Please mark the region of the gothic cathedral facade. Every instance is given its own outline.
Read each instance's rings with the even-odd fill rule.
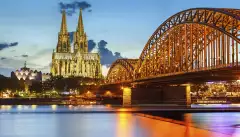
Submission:
[[[74,31],[73,46],[73,50],[71,46],[69,34],[67,30],[66,16],[66,12],[64,10],[62,13],[62,20],[61,27],[60,31],[58,35],[58,41],[56,49],[56,51],[53,50],[52,57],[52,63],[51,72],[53,76],[57,76],[70,77],[72,76],[77,77],[101,78],[102,78],[102,74],[100,61],[100,57],[98,53],[89,53],[88,50],[88,42],[86,32],[85,34],[84,29],[82,15],[82,11],[80,8],[80,12],[77,29],[75,33]]]

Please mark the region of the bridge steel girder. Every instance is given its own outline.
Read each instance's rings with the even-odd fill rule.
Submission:
[[[239,58],[238,59],[240,40],[240,9],[232,9],[200,8],[195,8],[182,11],[168,18],[164,23],[160,25],[150,38],[144,48],[136,65],[134,76],[134,81],[137,81],[152,78],[158,78],[166,76],[182,74],[190,72],[195,72],[219,68],[234,67],[238,68]]]
[[[180,76],[189,73],[204,72],[221,69],[232,68],[229,70],[238,70],[240,37],[240,9],[214,8],[194,8],[179,12],[169,18],[159,26],[149,39],[144,48],[138,60],[134,59],[133,63],[129,63],[129,59],[119,59],[113,63],[108,73],[106,83],[111,84],[116,84],[130,82],[128,83],[147,80],[178,75]]]
[[[109,70],[107,75],[106,84],[112,84],[125,83],[132,82],[133,78],[133,72],[138,59],[119,59],[115,61],[111,66]]]

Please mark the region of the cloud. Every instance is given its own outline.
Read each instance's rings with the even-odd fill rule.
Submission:
[[[113,52],[106,47],[108,43],[106,41],[102,40],[98,43],[98,49],[101,59],[101,63],[102,65],[106,65],[108,67],[116,60],[119,58],[122,58],[121,54],[119,52],[115,52],[113,55]]]
[[[107,65],[102,65],[102,72],[103,76],[107,76],[108,70],[109,72],[110,67],[105,66]]]
[[[101,64],[104,65],[110,66],[116,59],[121,58],[122,58],[121,53],[119,52],[114,52],[114,53],[106,47],[108,43],[105,40],[101,40],[98,44],[98,51],[101,57]],[[93,40],[88,40],[88,50],[89,52],[93,51],[93,50],[96,46],[97,45],[95,41]],[[73,43],[73,36],[74,32],[69,32],[70,40],[71,43]]]
[[[50,72],[51,64],[50,62],[49,64],[37,67],[35,69],[44,73],[49,73]]]
[[[76,10],[79,10],[81,7],[82,9],[83,10],[91,8],[91,4],[87,3],[89,2],[83,1],[72,1],[74,2],[66,3],[61,2],[59,3],[60,11],[61,13],[64,9],[65,10],[67,15],[70,16],[71,16],[76,13]]]
[[[29,56],[25,54],[22,54],[24,55],[20,55],[25,58]]]
[[[6,57],[1,57],[1,61],[2,60],[6,59]]]
[[[0,64],[1,68],[7,68],[14,69],[18,69],[24,66],[25,60],[24,60],[20,58],[14,59],[16,58],[7,58],[3,60],[1,60]],[[33,63],[32,63],[28,61],[27,62],[27,66],[31,68],[37,67],[40,65]]]
[[[27,67],[32,68],[30,69],[36,70],[34,69],[44,72],[49,72],[50,70],[49,66],[49,62],[51,62],[51,59],[52,49],[43,49],[30,56],[32,57],[30,58],[29,59],[29,55],[25,54],[21,54],[16,56],[13,55],[12,57],[6,57],[6,59],[1,59],[1,56],[0,59],[0,70],[3,69],[7,71],[4,72],[4,75],[5,75],[9,73],[9,76],[11,71],[6,72],[8,71],[7,70],[15,70],[20,68],[24,66],[24,62],[27,61]],[[5,58],[3,55],[2,58]],[[0,71],[0,73],[3,73]]]
[[[6,76],[6,77],[10,77],[11,73],[11,71],[14,71],[14,69],[8,68],[0,68],[0,74]]]
[[[2,49],[13,47],[18,45],[18,42],[13,42],[15,43],[0,43],[0,50],[4,50]]]
[[[95,44],[94,40],[88,40],[88,51],[91,52],[96,46],[96,42]]]
[[[96,46],[96,42],[95,44],[94,40],[88,40],[88,51],[91,52]],[[70,43],[73,43],[74,32],[69,32],[69,38],[70,36],[69,40],[70,38]]]

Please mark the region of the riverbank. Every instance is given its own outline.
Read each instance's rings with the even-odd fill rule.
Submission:
[[[31,105],[0,105],[0,110],[4,110],[1,112],[10,112],[8,113],[15,112],[29,112],[27,113],[34,112],[34,113],[41,112],[41,109],[38,110],[40,111],[36,111],[37,108],[43,108],[45,109],[44,113],[96,113],[119,113],[123,112],[130,113],[142,113],[151,115],[164,117],[178,120],[182,120],[183,119],[182,115],[188,113],[202,113],[233,112],[240,112],[240,108],[188,108],[185,106],[138,106],[131,106],[126,107],[119,105],[88,105],[84,104],[80,105],[40,105],[33,104]]]
[[[80,98],[66,97],[63,97],[59,98],[0,98],[0,105],[86,105],[109,104],[118,105],[122,104],[122,99],[120,98],[108,98],[104,97],[94,98]]]

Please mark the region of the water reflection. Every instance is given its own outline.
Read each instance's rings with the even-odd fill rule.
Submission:
[[[32,110],[36,110],[37,106],[38,105],[31,105]]]
[[[17,110],[20,110],[18,111],[22,110],[22,105],[17,105]]]
[[[1,109],[2,110],[8,111],[12,109],[12,106],[10,105],[3,105],[0,107]]]
[[[61,106],[54,105],[48,106],[39,106],[35,105],[27,106],[22,105],[14,106],[4,105],[0,107],[0,137],[13,136],[22,136],[27,137],[44,136],[59,137],[63,136],[76,137],[80,136],[89,137],[103,136],[106,137],[164,137],[173,136],[180,137],[209,136],[213,137],[230,136],[240,136],[240,113],[201,113],[185,114],[185,119],[179,124],[174,123],[173,121],[169,122],[163,120],[148,118],[127,112],[131,109],[117,108],[116,110],[120,113],[82,113],[80,112],[92,111],[100,111],[104,110],[109,111],[113,110],[113,108],[102,106],[71,106],[73,105]],[[55,112],[53,113],[34,113],[36,112]],[[28,113],[22,114],[25,112],[35,112],[33,113]],[[57,112],[70,112],[68,113],[59,113]],[[10,113],[12,112],[22,112],[20,113]],[[80,113],[70,113],[72,112],[78,112]]]
[[[234,136],[238,134],[239,137],[240,135],[240,131],[238,127],[235,125],[240,125],[240,113],[230,112],[226,113],[199,113],[185,114],[185,121],[187,120],[186,118],[191,118],[192,120],[187,122],[192,126],[194,126],[199,128],[208,130],[212,131],[229,135]]]
[[[117,117],[117,123],[116,121],[117,126],[116,126],[117,128],[116,137],[132,137],[132,124],[129,122],[133,122],[133,119],[132,114],[129,114],[127,113],[122,112],[118,114]]]
[[[52,110],[55,111],[57,110],[57,105],[51,105]]]

